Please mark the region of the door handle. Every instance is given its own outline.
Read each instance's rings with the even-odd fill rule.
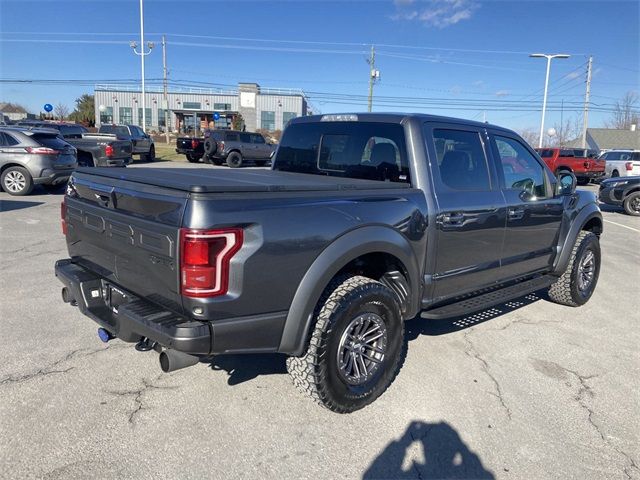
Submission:
[[[523,218],[525,213],[525,212],[524,208],[519,207],[513,208],[513,207],[508,209],[508,218],[511,220],[519,220]]]
[[[441,225],[456,226],[462,226],[464,222],[465,218],[464,214],[460,213],[446,213],[441,216],[440,221]]]

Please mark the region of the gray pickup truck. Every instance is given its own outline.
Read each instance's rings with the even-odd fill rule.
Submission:
[[[98,133],[115,135],[119,140],[123,140],[131,142],[132,149],[131,153],[140,156],[141,161],[151,162],[155,161],[155,146],[152,137],[143,131],[140,127],[133,125],[110,125],[108,124],[99,126]]]
[[[55,274],[63,284],[62,297],[100,325],[99,335],[104,342],[114,338],[136,343],[139,350],[157,350],[163,372],[195,364],[204,357],[232,353],[279,352],[288,355],[287,365],[296,386],[326,408],[339,413],[353,412],[374,401],[393,382],[405,353],[404,321],[412,318],[439,319],[464,315],[540,290],[547,291],[551,301],[576,307],[590,300],[600,271],[599,238],[604,226],[594,193],[576,191],[576,179],[569,171],[556,178],[533,150],[514,132],[488,124],[417,114],[353,114],[302,117],[292,120],[286,128],[271,170],[143,169],[79,169],[70,180],[62,210],[62,222],[70,257],[56,262]]]
[[[132,160],[132,143],[127,140],[119,140],[115,135],[90,133],[82,125],[58,122],[39,122],[29,121],[18,124],[30,128],[44,128],[56,131],[65,141],[77,149],[78,165],[90,167],[97,166],[114,166],[119,167],[128,165]]]

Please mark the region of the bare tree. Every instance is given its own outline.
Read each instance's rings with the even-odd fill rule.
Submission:
[[[614,110],[609,120],[605,122],[605,126],[609,128],[628,130],[633,123],[637,125],[640,120],[640,115],[638,111],[640,101],[640,97],[636,91],[628,91],[621,100],[617,101],[615,105]]]
[[[550,146],[563,147],[569,142],[578,138],[581,131],[581,121],[577,118],[569,118],[561,123],[556,123],[552,126],[556,132],[554,136],[549,139]]]
[[[521,129],[518,133],[531,147],[536,148],[538,144],[539,136],[539,132],[534,128],[529,128]]]
[[[69,113],[69,108],[65,105],[61,103],[58,103],[55,108],[54,111],[55,116],[60,120],[65,120],[68,116],[70,112]]]

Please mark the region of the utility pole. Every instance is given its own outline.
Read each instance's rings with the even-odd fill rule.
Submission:
[[[169,136],[169,123],[168,100],[167,68],[166,55],[166,42],[164,34],[162,37],[162,47],[163,69],[163,108],[165,123],[165,136],[166,142],[168,145],[170,141]]]
[[[380,71],[375,69],[375,48],[372,44],[370,56],[367,62],[370,66],[369,79],[369,84],[368,107],[368,111],[371,112],[372,110],[373,95],[373,91],[374,83],[379,79],[380,75]]]
[[[141,50],[139,53],[136,49],[138,44],[134,41],[130,42],[130,46],[135,54],[141,57],[141,84],[142,118],[142,124],[141,126],[142,130],[146,132],[146,105],[145,82],[145,57],[150,54],[154,46],[153,42],[148,42],[147,46],[149,50],[145,52],[144,35],[144,23],[143,0],[139,0],[140,16],[140,46]]]
[[[587,148],[586,139],[588,124],[588,119],[590,98],[590,94],[592,73],[592,68],[593,58],[591,55],[588,62],[587,73],[586,88],[583,119],[582,144],[582,148]]]

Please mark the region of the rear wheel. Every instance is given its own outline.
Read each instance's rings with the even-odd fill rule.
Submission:
[[[148,153],[144,156],[144,160],[148,162],[154,162],[155,160],[155,149],[154,145],[151,145],[151,146]]]
[[[304,356],[287,358],[288,370],[297,388],[323,406],[337,413],[349,413],[365,407],[381,395],[389,386],[399,371],[405,351],[403,332],[404,324],[395,294],[380,282],[360,276],[335,279],[327,289],[316,310],[314,328]]]
[[[626,213],[630,215],[636,216],[640,216],[640,192],[633,192],[626,197],[623,203],[624,208]]]
[[[241,154],[238,152],[232,152],[228,155],[227,160],[227,165],[232,168],[237,168],[241,167],[243,162],[243,158]]]
[[[611,176],[612,178],[617,177],[619,177],[619,172],[617,170],[613,170]]]
[[[188,162],[193,163],[197,163],[200,161],[200,157],[194,154],[187,154],[187,158]]]
[[[0,180],[3,189],[12,196],[21,196],[28,195],[33,189],[33,181],[31,176],[25,168],[16,166],[14,167],[10,167],[3,171]]]
[[[598,237],[594,233],[587,231],[580,231],[572,250],[567,269],[549,289],[548,293],[551,300],[562,305],[573,306],[579,306],[585,304],[593,294],[598,280],[600,268],[601,256]]]

